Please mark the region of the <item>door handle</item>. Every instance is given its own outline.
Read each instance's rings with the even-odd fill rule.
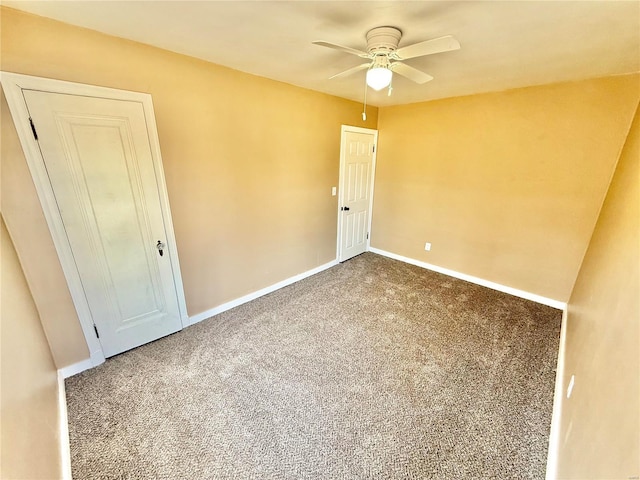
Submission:
[[[165,243],[164,245],[159,239],[156,245],[157,250],[158,249],[160,257],[161,256],[163,256],[163,251],[165,247]]]
[[[350,209],[349,207],[345,206],[343,207],[341,207],[341,211],[349,211]]]

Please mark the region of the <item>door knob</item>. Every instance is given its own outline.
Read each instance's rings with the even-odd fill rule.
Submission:
[[[349,211],[350,209],[349,207],[345,206],[340,208],[342,209],[340,210],[345,211]]]

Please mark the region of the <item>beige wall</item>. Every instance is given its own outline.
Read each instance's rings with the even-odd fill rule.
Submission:
[[[0,454],[0,477],[4,479],[47,479],[60,478],[62,474],[60,446],[58,435],[58,399],[57,372],[33,301],[4,222],[0,221],[1,274],[0,296],[1,300],[0,315],[0,363],[1,367],[0,432],[1,441]]]
[[[562,403],[558,478],[566,479],[637,478],[640,474],[640,283],[639,279],[640,261],[640,112],[636,112],[635,120],[619,162],[568,305],[567,329]],[[572,374],[576,377],[571,397],[566,400],[566,392]]]
[[[359,120],[362,105],[219,67],[199,60],[2,8],[1,70],[152,93],[154,102],[189,311],[192,315],[335,259],[336,205],[329,188],[337,184],[340,124],[381,128],[372,242],[375,247],[555,299],[568,299],[638,99],[638,77],[619,77],[523,89],[380,109],[371,109],[368,122]],[[636,127],[622,158],[570,302],[565,384],[572,373],[577,378],[573,398],[564,404],[559,468],[563,478],[638,475],[638,410],[638,281],[638,213],[638,135]],[[33,468],[26,477],[55,476],[60,469],[54,438],[57,420],[55,370],[14,250],[2,228],[2,476],[19,476],[13,468]],[[2,208],[52,348],[55,364],[60,367],[85,359],[88,353],[16,135],[2,98]],[[39,460],[27,463],[17,461],[28,444]],[[433,242],[432,253],[423,252],[424,241]]]
[[[379,127],[380,133],[371,246],[556,300],[567,302],[640,94],[637,76],[622,76],[578,82],[528,88],[379,109]],[[426,241],[433,243],[431,253],[423,250]]]
[[[376,128],[378,109],[370,108],[367,122],[361,122],[361,104],[238,72],[199,60],[8,9],[2,8],[1,69],[14,72],[149,93],[153,98],[189,314],[194,315],[335,259],[337,197],[331,197],[331,187],[337,185],[341,123]],[[32,183],[10,122],[2,121],[2,167],[12,182],[3,180],[3,212],[23,264],[58,366],[64,366],[87,358],[88,352],[62,276]],[[5,106],[1,116],[8,118]]]

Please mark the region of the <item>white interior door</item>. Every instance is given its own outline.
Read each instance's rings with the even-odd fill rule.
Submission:
[[[353,127],[343,127],[341,145],[340,197],[339,220],[339,250],[338,259],[342,262],[366,251],[368,247],[372,202],[375,156],[375,147],[377,139],[377,131]]]
[[[157,182],[158,174],[154,167],[144,110],[139,102],[28,90],[23,90],[24,98],[37,135],[37,139],[81,284],[104,355],[108,357],[180,330],[182,326],[175,279],[170,259],[174,252],[173,244],[167,237]]]

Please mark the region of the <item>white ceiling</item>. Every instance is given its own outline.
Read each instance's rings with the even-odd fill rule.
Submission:
[[[312,44],[313,40],[323,40],[359,49],[365,49],[365,32],[376,26],[396,26],[404,32],[399,47],[448,34],[454,35],[461,44],[461,50],[408,60],[409,64],[434,76],[434,80],[420,86],[396,75],[392,97],[369,90],[368,103],[380,106],[409,103],[490,91],[640,71],[640,1],[274,1],[27,1],[3,0],[3,5],[200,58],[238,70],[361,102],[364,90],[364,70],[348,78],[326,80],[329,76],[361,63],[358,57]]]

